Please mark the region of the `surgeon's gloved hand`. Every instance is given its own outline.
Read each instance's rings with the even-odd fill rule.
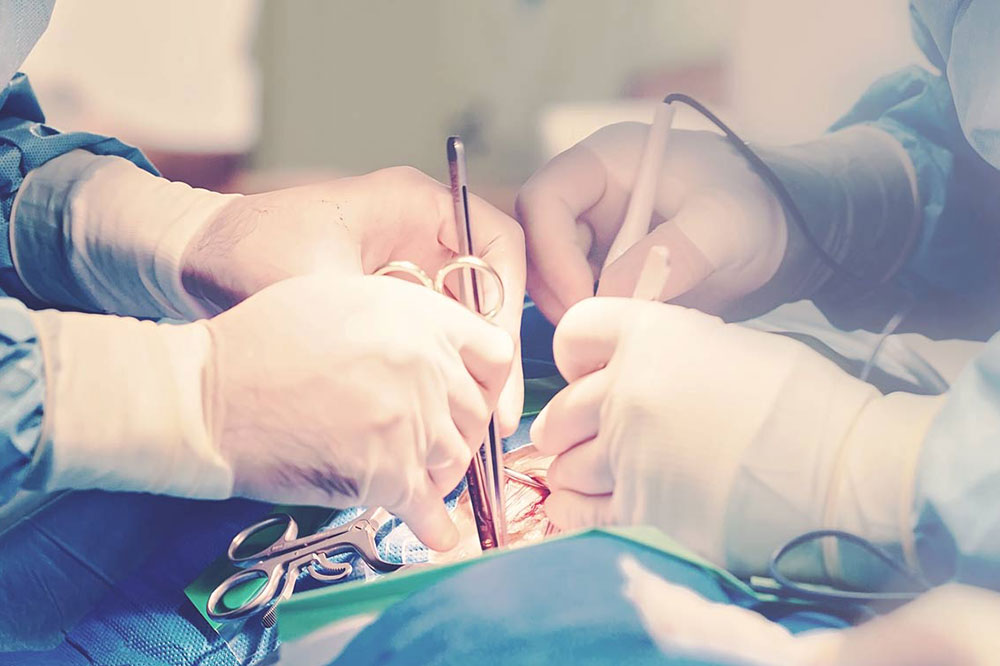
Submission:
[[[673,130],[667,142],[648,236],[600,274],[604,259],[623,221],[648,129],[643,123],[624,123],[605,127],[552,160],[522,187],[516,208],[527,238],[529,294],[549,318],[556,322],[571,305],[593,294],[594,281],[599,279],[599,295],[616,296],[630,295],[651,246],[665,246],[671,255],[672,273],[659,298],[735,319],[758,315],[786,302],[823,295],[852,295],[892,278],[903,266],[921,232],[915,174],[906,152],[892,136],[871,127],[852,127],[794,147],[753,147],[788,190],[801,214],[808,234],[794,222],[768,184],[722,136],[706,132]],[[841,267],[835,274],[830,261]]]
[[[328,506],[381,505],[402,518],[425,544],[438,550],[452,547],[459,536],[441,501],[460,481],[486,433],[486,427],[515,354],[511,335],[432,290],[390,277],[355,277],[336,282],[326,276],[293,278],[270,287],[208,322],[215,346],[215,372],[220,448],[233,469],[235,494],[277,502]]]
[[[841,633],[839,647],[830,663],[839,666],[880,666],[888,664],[895,666],[985,666],[995,664],[1000,647],[1000,638],[994,628],[1000,619],[1000,595],[994,591],[965,585],[949,584],[934,589],[912,602],[888,614]]]
[[[724,323],[716,317],[678,306],[613,298],[592,298],[579,303],[564,316],[555,333],[554,357],[569,385],[552,400],[533,425],[532,438],[541,453],[558,454],[547,475],[552,491],[544,507],[551,521],[564,528],[621,523],[654,525],[713,562],[745,575],[763,573],[773,550],[810,529],[845,529],[891,549],[917,569],[910,516],[917,457],[925,433],[942,399],[898,393],[886,397],[797,341]],[[822,580],[850,578],[851,583],[867,584],[884,571],[835,548],[804,547],[784,568],[787,575]]]
[[[12,253],[22,281],[43,302],[86,310],[149,317],[170,316],[189,320],[218,313],[277,281],[320,271],[346,276],[370,274],[389,260],[410,260],[432,274],[458,252],[458,232],[449,188],[413,168],[395,167],[362,176],[249,196],[219,194],[154,177],[122,159],[72,151],[29,173],[15,203],[12,227]],[[498,272],[505,289],[504,305],[495,322],[518,340],[525,276],[522,230],[514,220],[475,196],[470,197],[474,249]],[[520,418],[523,393],[520,364],[514,364],[497,411],[503,433],[513,432]]]
[[[43,489],[84,488],[151,492],[197,498],[225,498],[235,494],[268,501],[344,507],[360,504],[381,505],[400,516],[430,548],[449,549],[459,536],[440,500],[458,484],[486,431],[487,421],[512,363],[514,343],[506,332],[432,290],[389,277],[336,278],[323,274],[290,279],[267,288],[213,320],[171,326],[114,316],[42,311],[31,315],[39,332],[46,377],[46,395],[41,440],[27,485]]]
[[[528,291],[547,317],[556,322],[571,305],[594,294],[594,283],[599,277],[600,295],[619,296],[630,295],[649,249],[657,244],[669,249],[672,271],[660,300],[671,300],[712,312],[723,312],[736,301],[764,285],[776,273],[786,248],[786,225],[784,211],[768,186],[722,137],[711,133],[674,130],[669,138],[657,190],[650,234],[601,274],[600,269],[623,220],[649,126],[639,123],[622,123],[602,128],[580,143],[554,158],[524,185],[518,196],[517,212],[525,232],[528,254]]]

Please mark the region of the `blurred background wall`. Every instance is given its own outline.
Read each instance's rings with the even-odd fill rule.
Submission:
[[[267,167],[291,163],[319,167],[333,160],[356,170],[369,170],[388,164],[408,163],[441,174],[443,137],[450,133],[462,133],[471,157],[476,160],[475,177],[511,181],[525,178],[541,155],[538,143],[538,119],[547,106],[560,103],[619,99],[636,76],[664,67],[682,67],[717,60],[731,33],[731,19],[716,0],[518,0],[482,1],[443,0],[352,2],[303,1],[264,4],[259,45],[264,86],[264,131],[257,160]]]
[[[339,0],[58,0],[50,29],[25,65],[54,126],[116,133],[148,150],[167,175],[203,185],[243,191],[408,163],[443,178],[443,138],[450,133],[462,133],[469,149],[472,186],[493,192],[501,206],[541,162],[609,121],[650,118],[650,105],[667,91],[687,91],[706,101],[752,140],[784,142],[803,140],[822,132],[878,76],[921,58],[910,38],[906,0]],[[680,124],[698,126],[697,118],[683,116]]]

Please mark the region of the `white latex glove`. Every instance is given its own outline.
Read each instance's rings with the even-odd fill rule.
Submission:
[[[734,318],[761,314],[780,304],[814,295],[833,274],[787,215],[770,187],[723,137],[712,133],[673,130],[667,142],[648,236],[600,274],[600,269],[625,215],[649,126],[635,122],[607,126],[550,161],[524,185],[517,199],[517,216],[525,230],[528,256],[527,290],[543,312],[556,322],[571,305],[593,294],[594,281],[599,279],[599,295],[630,295],[651,246],[667,247],[673,271],[659,298]],[[905,150],[887,133],[857,126],[796,147],[758,150],[792,194],[812,234],[831,258],[845,265],[846,270],[873,280],[886,279],[899,269],[920,230],[914,175]]]
[[[594,294],[593,285],[599,276],[601,295],[630,295],[648,251],[654,245],[666,246],[671,257],[672,275],[661,294],[661,300],[675,299],[707,311],[721,311],[729,304],[764,285],[776,273],[785,251],[786,227],[783,209],[768,187],[723,137],[707,132],[672,130],[663,161],[649,235],[600,275],[600,268],[624,217],[649,126],[639,123],[623,123],[603,128],[555,158],[525,184],[517,197],[517,215],[525,231],[528,254],[528,291],[541,310],[555,322],[571,305]]]
[[[414,169],[399,166],[362,176],[249,196],[223,195],[156,178],[118,157],[99,157],[75,150],[28,173],[16,199],[12,216],[12,253],[20,278],[42,302],[88,310],[149,317],[169,316],[192,319],[220,312],[271,284],[290,277],[324,271],[352,277],[371,273],[390,260],[410,260],[432,274],[457,253],[458,237],[449,188]],[[523,236],[518,223],[474,195],[470,199],[474,248],[495,268],[506,288],[504,306],[494,321],[518,341],[525,278]],[[519,421],[523,396],[520,364],[514,364],[497,411],[502,433],[511,434]]]
[[[379,504],[404,519],[419,538],[432,548],[451,547],[459,537],[441,501],[459,482],[486,435],[488,420],[515,357],[512,337],[452,300],[424,287],[388,277],[349,278],[333,285],[330,278],[303,277],[286,280],[263,291],[208,323],[216,343],[218,391],[224,397],[220,446],[233,465],[237,494],[279,502],[343,506]],[[292,356],[273,352],[296,349]],[[272,404],[282,405],[281,412],[268,408]]]
[[[762,573],[773,550],[803,532],[824,528],[844,529],[896,550],[917,568],[910,522],[914,476],[923,436],[939,406],[942,398],[897,394],[883,397],[804,345],[785,337],[753,331],[683,307],[623,299],[592,298],[577,304],[561,321],[554,336],[554,358],[569,385],[551,401],[532,426],[532,440],[543,454],[558,454],[548,473],[552,493],[544,506],[551,521],[564,528],[615,523],[651,523],[717,564],[746,575]],[[852,582],[869,582],[873,575],[851,561],[841,572],[837,548],[804,548],[783,567],[789,575],[819,580],[850,578]]]
[[[507,333],[431,290],[389,277],[345,278],[321,275],[289,279],[268,288],[212,320],[182,325],[160,325],[119,317],[46,311],[35,314],[46,368],[46,404],[34,484],[43,486],[143,491],[219,499],[234,494],[274,502],[331,506],[380,505],[399,515],[430,548],[449,549],[459,537],[441,501],[459,482],[485,433],[487,422],[513,358],[513,342]]]
[[[958,585],[939,587],[889,614],[848,630],[816,630],[794,635],[783,627],[750,610],[707,600],[689,589],[669,582],[649,571],[631,557],[623,557],[619,565],[625,581],[624,595],[631,600],[648,633],[665,655],[672,657],[691,657],[749,666],[986,666],[996,663],[1000,643],[995,627],[1000,617],[1000,595],[988,590]]]
[[[631,556],[623,556],[618,564],[625,581],[624,596],[631,601],[647,632],[664,654],[675,659],[683,657],[744,666],[834,666],[833,656],[843,642],[843,632],[820,630],[794,635],[782,626],[753,611],[733,605],[709,601],[688,588],[669,582],[646,569]]]

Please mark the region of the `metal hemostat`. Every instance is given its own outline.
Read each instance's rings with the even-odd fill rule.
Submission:
[[[343,526],[327,529],[305,537],[298,537],[298,525],[289,515],[281,514],[267,518],[246,528],[234,537],[227,552],[230,562],[244,567],[216,586],[207,603],[208,616],[217,621],[239,620],[262,612],[261,621],[267,628],[275,625],[277,604],[291,596],[302,572],[320,582],[331,583],[346,579],[356,569],[350,562],[334,562],[331,557],[344,553],[356,553],[368,567],[379,573],[389,573],[410,566],[384,561],[378,554],[375,536],[393,516],[377,506]],[[540,514],[540,504],[549,493],[544,480],[544,465],[536,465],[537,459],[526,456],[534,447],[527,447],[512,455],[513,463],[522,469],[507,467],[507,483],[522,488],[524,492],[508,492],[505,519],[518,526],[513,545],[519,545],[523,539],[522,524],[527,513]],[[474,526],[469,493],[464,493],[454,513],[464,539],[459,547],[445,554],[446,559],[432,558],[432,561],[448,561],[476,556],[479,549],[465,547],[480,534]],[[265,580],[263,586],[245,601],[231,608],[225,607],[225,597],[258,580]],[[249,553],[241,554],[241,549],[266,530],[284,525],[282,533],[266,545]],[[542,537],[552,530],[546,522]]]
[[[384,573],[398,570],[403,566],[380,559],[375,542],[377,531],[393,516],[379,507],[375,507],[343,526],[321,531],[305,537],[298,537],[298,526],[294,519],[285,514],[270,517],[246,528],[235,536],[230,544],[227,555],[231,562],[244,567],[219,584],[211,594],[207,604],[207,613],[213,620],[238,620],[268,609],[264,622],[273,621],[273,607],[282,600],[291,597],[302,570],[318,581],[333,582],[346,578],[353,570],[352,564],[333,562],[330,557],[344,553],[356,553],[373,570]],[[247,554],[240,554],[240,548],[268,529],[285,524],[283,532],[263,548]],[[265,582],[249,599],[231,608],[225,607],[224,597],[262,578]]]
[[[466,477],[481,549],[485,550],[505,546],[507,541],[506,519],[503,511],[505,484],[503,445],[495,416],[491,415],[485,441],[473,457]],[[455,213],[456,230],[459,243],[459,254],[475,256],[475,251],[469,205],[469,193],[464,145],[460,137],[452,136],[446,142],[451,191]],[[483,300],[483,286],[479,284],[477,272],[473,270],[459,271],[458,300],[475,312],[481,313],[485,311]]]

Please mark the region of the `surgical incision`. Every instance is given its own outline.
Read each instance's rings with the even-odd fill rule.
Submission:
[[[542,506],[548,491],[507,478],[506,487],[506,508],[508,543],[510,547],[517,547],[539,541],[555,530],[546,516]],[[454,549],[442,553],[430,552],[429,561],[438,563],[456,561],[479,555],[481,551],[469,496],[466,491],[460,497],[452,514],[461,534],[460,542]],[[505,465],[544,483],[552,457],[540,454],[534,447],[529,445],[505,455]]]

